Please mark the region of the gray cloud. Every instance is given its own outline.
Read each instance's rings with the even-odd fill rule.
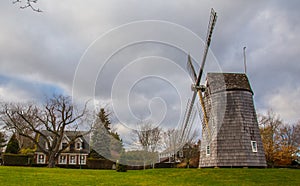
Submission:
[[[3,99],[13,100],[25,97],[29,99],[49,86],[46,90],[51,93],[55,88],[62,89],[68,94],[72,94],[73,81],[76,75],[80,75],[77,86],[76,97],[84,100],[90,98],[89,91],[91,87],[95,88],[92,92],[100,103],[111,103],[112,84],[121,70],[134,60],[149,56],[159,56],[167,58],[184,69],[186,62],[186,55],[183,51],[163,44],[146,42],[132,45],[125,48],[111,58],[101,72],[101,65],[105,61],[104,57],[110,54],[120,42],[136,37],[147,38],[147,34],[162,40],[177,38],[185,49],[192,54],[195,59],[194,64],[201,62],[203,43],[194,41],[186,35],[175,35],[179,33],[173,29],[163,28],[160,33],[155,26],[149,27],[145,25],[141,28],[135,27],[126,34],[119,33],[99,43],[90,50],[84,53],[88,46],[103,34],[116,27],[133,21],[146,20],[160,20],[169,21],[183,26],[191,30],[205,40],[209,13],[211,7],[215,8],[219,16],[213,37],[211,51],[207,61],[206,71],[216,71],[243,72],[243,62],[242,47],[247,46],[248,73],[255,95],[255,101],[258,112],[263,112],[267,109],[272,108],[282,116],[287,122],[294,122],[300,118],[297,114],[297,110],[300,106],[298,99],[300,95],[299,87],[299,76],[300,66],[298,62],[299,44],[300,40],[299,33],[300,29],[299,18],[299,2],[295,0],[287,2],[278,1],[230,1],[222,2],[203,0],[171,1],[143,1],[135,0],[119,1],[115,0],[109,1],[70,1],[48,0],[50,1],[39,1],[38,5],[44,12],[40,14],[27,10],[21,10],[6,1],[0,2],[0,10],[3,15],[0,19],[0,76],[15,77],[19,80],[11,81],[6,80],[0,83],[0,94]],[[171,86],[165,82],[152,79],[140,83],[133,87],[130,102],[134,115],[149,116],[148,104],[152,98],[158,96],[162,97],[167,105],[168,113],[164,121],[164,125],[175,125],[180,119],[187,100],[191,95],[190,87],[191,81],[187,75],[179,76],[173,72],[171,68],[162,65],[164,71],[168,79],[174,79],[178,85],[183,96],[182,101]],[[131,72],[155,71],[156,67],[152,65],[136,66]],[[89,65],[80,65],[80,59],[94,61]],[[34,91],[30,91],[30,87],[36,83],[40,84]],[[126,89],[126,85],[119,85],[120,92]],[[78,63],[80,68],[80,74],[75,74]],[[21,93],[15,96],[6,96],[17,92]],[[28,83],[20,85],[19,79]],[[119,125],[121,130],[125,131],[124,126]],[[153,58],[153,64],[159,60]]]

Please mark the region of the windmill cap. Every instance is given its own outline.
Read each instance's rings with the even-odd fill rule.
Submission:
[[[238,73],[208,73],[207,76],[207,83],[206,85],[210,92],[210,94],[211,94],[222,91],[236,90],[247,91],[251,92],[253,94],[248,78],[246,74]]]

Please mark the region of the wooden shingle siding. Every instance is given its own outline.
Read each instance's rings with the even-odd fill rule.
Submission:
[[[199,167],[266,167],[266,163],[264,151],[258,126],[257,118],[253,102],[253,93],[247,77],[245,74],[216,73],[209,73],[207,76],[207,81],[206,90],[204,94],[204,98],[209,122],[209,131],[204,124],[203,127],[200,155]],[[257,145],[257,152],[253,152],[251,141],[255,141]],[[210,145],[210,155],[206,154],[207,145]]]

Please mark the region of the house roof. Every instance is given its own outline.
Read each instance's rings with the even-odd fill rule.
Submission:
[[[253,94],[250,84],[246,75],[247,74],[237,73],[208,73],[207,76],[207,81],[206,85],[210,92],[210,94],[211,94],[222,91],[229,90],[242,90],[251,92]]]
[[[80,150],[67,148],[64,152],[89,152],[89,142],[88,144],[89,139],[88,135],[85,134],[88,132],[84,131],[65,131],[64,133],[64,137],[68,142],[68,143],[72,141],[76,136],[81,136],[76,139],[77,140],[79,140],[82,144],[82,149]],[[43,136],[39,136],[39,144],[44,150],[46,146],[46,141],[44,137]],[[49,138],[53,138],[49,140],[53,140],[55,135],[49,131],[45,130],[43,130],[42,133]],[[39,148],[38,147],[37,152],[41,152],[41,149]]]
[[[184,150],[182,149],[186,148],[193,148],[197,147],[197,144],[191,143],[186,143],[182,146],[176,146],[175,149],[176,154],[178,151]],[[170,153],[173,154],[174,152],[174,148],[168,147],[168,148],[161,152],[159,153],[162,154],[166,154]]]

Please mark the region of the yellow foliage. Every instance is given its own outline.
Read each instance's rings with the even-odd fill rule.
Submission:
[[[26,148],[22,148],[20,151],[21,154],[33,154],[36,150],[37,149]]]
[[[299,145],[300,127],[300,122],[295,125],[284,125],[280,119],[273,113],[268,113],[268,116],[263,116],[260,122],[261,127],[260,130],[262,140],[266,158],[267,162],[269,166],[282,166],[291,165],[293,161],[297,158],[297,153],[300,147]]]

